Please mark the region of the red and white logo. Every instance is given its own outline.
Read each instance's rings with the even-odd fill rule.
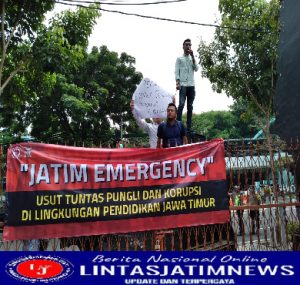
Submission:
[[[48,282],[59,281],[69,276],[73,273],[74,269],[73,265],[68,261],[59,257],[47,256],[42,256],[38,255],[36,256],[32,256],[20,257],[16,259],[9,262],[6,266],[6,270],[7,274],[16,279],[21,281],[38,282]]]

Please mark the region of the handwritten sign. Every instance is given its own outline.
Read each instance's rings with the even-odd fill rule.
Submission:
[[[133,95],[133,99],[135,102],[134,107],[138,116],[141,118],[166,118],[167,114],[166,110],[168,105],[172,100],[173,95],[172,95],[163,89],[159,86],[153,81],[148,78],[144,78],[135,91]]]

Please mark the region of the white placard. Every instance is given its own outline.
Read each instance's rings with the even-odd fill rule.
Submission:
[[[159,86],[153,81],[148,78],[144,78],[138,86],[133,95],[134,105],[137,115],[141,118],[167,118],[167,112],[166,112],[168,104],[171,102],[174,95],[172,95],[163,89]]]

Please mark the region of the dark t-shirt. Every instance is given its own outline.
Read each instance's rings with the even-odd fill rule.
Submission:
[[[184,126],[181,122],[176,120],[174,125],[172,125],[167,122],[163,122],[158,126],[158,130],[157,134],[158,138],[164,139],[163,140],[163,148],[173,147],[178,146],[183,144],[183,137],[186,136],[186,130]]]

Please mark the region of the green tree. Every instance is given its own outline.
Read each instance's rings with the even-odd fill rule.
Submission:
[[[260,129],[255,119],[248,111],[247,105],[244,99],[240,98],[231,106],[229,111],[211,111],[193,115],[193,128],[195,132],[204,135],[209,139],[218,138],[229,139],[233,139],[252,138]],[[186,114],[184,114],[184,121],[186,118]]]
[[[75,79],[76,82],[85,89],[86,96],[94,102],[93,108],[89,114],[90,125],[94,127],[90,128],[94,135],[94,139],[98,139],[110,129],[110,124],[119,126],[124,134],[127,130],[132,131],[132,116],[129,110],[129,103],[135,90],[137,85],[142,79],[142,74],[136,71],[134,66],[135,60],[133,57],[125,53],[119,54],[111,51],[104,45],[99,48],[93,46],[91,53],[88,55]]]
[[[77,72],[81,62],[85,59],[88,42],[88,38],[96,21],[100,14],[96,9],[85,9],[81,8],[74,12],[66,11],[53,17],[48,27],[41,24],[36,32],[34,41],[30,44],[30,59],[26,64],[26,70],[15,75],[2,94],[0,108],[4,113],[2,121],[2,128],[10,129],[12,136],[15,136],[25,132],[27,127],[31,126],[33,135],[40,134],[43,139],[48,135],[53,134],[61,128],[59,125],[68,126],[68,119],[67,114],[60,112],[59,104],[57,103],[64,92],[68,92],[81,94],[82,90],[73,84],[74,74]],[[74,20],[78,22],[73,31],[69,28]],[[47,130],[48,125],[51,131],[43,133],[41,130]],[[64,20],[66,24],[66,28],[63,26]],[[78,27],[79,31],[75,31]],[[45,124],[44,128],[41,124]],[[86,107],[83,102],[83,107]]]
[[[276,83],[276,72],[277,50],[279,35],[279,22],[280,0],[219,0],[219,8],[221,15],[221,27],[216,29],[213,42],[208,45],[201,43],[198,50],[203,71],[203,75],[211,81],[214,89],[218,92],[224,91],[228,96],[232,96],[236,100],[243,98],[247,103],[247,107],[251,110],[252,116],[257,117],[268,141],[273,180],[275,179],[275,170],[273,158],[272,139],[270,132],[270,120],[273,114],[273,101]]]
[[[0,70],[0,97],[2,94],[4,89],[16,74],[21,70],[26,69],[26,66],[32,57],[31,51],[31,47],[36,38],[36,33],[41,26],[46,12],[51,10],[54,6],[55,0],[36,0],[32,1],[18,0],[2,0],[0,6],[1,19],[0,50],[1,55]]]
[[[131,118],[131,112],[128,112],[130,99],[137,85],[143,76],[134,69],[135,59],[125,53],[119,55],[115,52],[109,51],[107,47],[103,46],[99,48],[94,47],[90,53],[87,53],[88,39],[96,20],[100,15],[98,9],[90,9],[80,8],[75,11],[68,11],[55,15],[48,27],[40,28],[32,48],[33,57],[28,66],[27,72],[17,75],[4,93],[2,107],[7,111],[3,123],[13,134],[25,133],[27,125],[31,127],[31,134],[40,140],[61,142],[65,141],[89,144],[108,140],[114,137],[115,130],[110,126],[116,124],[125,131]],[[14,98],[19,101],[18,105],[12,103]]]
[[[28,66],[32,58],[32,46],[35,41],[37,33],[42,26],[45,13],[51,10],[54,6],[55,0],[26,1],[22,0],[2,0],[0,4],[1,23],[0,44],[0,55],[1,59],[0,66],[0,115],[1,137],[2,141],[14,141],[16,136],[22,133],[26,133],[22,115],[25,111],[25,94],[28,94],[28,88],[24,79],[23,74],[28,71]],[[15,83],[11,84],[13,80]]]
[[[115,52],[109,51],[105,45],[99,48],[94,47],[90,53],[86,53],[80,62],[78,68],[71,73],[44,73],[43,78],[39,78],[40,85],[39,92],[43,92],[43,95],[39,97],[35,105],[32,106],[29,116],[32,121],[32,135],[41,139],[48,140],[53,137],[57,137],[65,140],[88,144],[92,143],[97,144],[101,141],[108,141],[114,138],[115,129],[110,126],[116,125],[125,132],[129,121],[131,118],[131,112],[128,112],[129,108],[129,103],[137,84],[141,81],[142,75],[136,71],[134,65],[135,59],[125,53],[119,55]],[[39,82],[34,82],[35,87]]]
[[[256,116],[253,116],[251,112],[249,112],[249,108],[247,106],[247,100],[243,98],[238,98],[230,107],[230,111],[234,117],[235,118],[234,123],[234,127],[237,131],[235,139],[236,138],[251,138],[262,128],[258,127],[261,125],[257,122]]]
[[[196,132],[206,136],[207,139],[220,138],[226,139],[235,138],[239,138],[239,130],[235,128],[236,123],[236,119],[234,115],[229,111],[211,111],[200,114],[193,114],[193,128]]]
[[[221,15],[221,27],[216,29],[213,42],[207,45],[203,41],[200,45],[198,50],[203,71],[203,75],[211,81],[214,90],[218,92],[223,92],[237,100],[242,98],[253,115],[257,115],[261,119],[262,125],[266,125],[265,131],[269,133],[269,128],[268,123],[273,112],[273,98],[275,89],[276,73],[277,47],[279,35],[279,11],[280,5],[279,0],[220,0],[219,4],[219,8]]]
[[[29,104],[25,121],[32,126],[32,135],[38,138],[49,141],[52,137],[58,140],[62,139],[67,139],[75,141],[80,137],[82,137],[81,130],[74,127],[77,121],[81,121],[86,117],[88,112],[92,107],[91,103],[85,97],[85,92],[84,88],[76,84],[74,80],[76,75],[80,70],[87,56],[86,49],[88,45],[88,38],[92,31],[93,26],[100,15],[99,11],[95,9],[80,8],[75,11],[65,11],[54,16],[50,21],[50,25],[41,29],[32,48],[34,59],[31,63],[31,73],[26,75],[28,85],[32,91],[32,97],[36,98]]]

